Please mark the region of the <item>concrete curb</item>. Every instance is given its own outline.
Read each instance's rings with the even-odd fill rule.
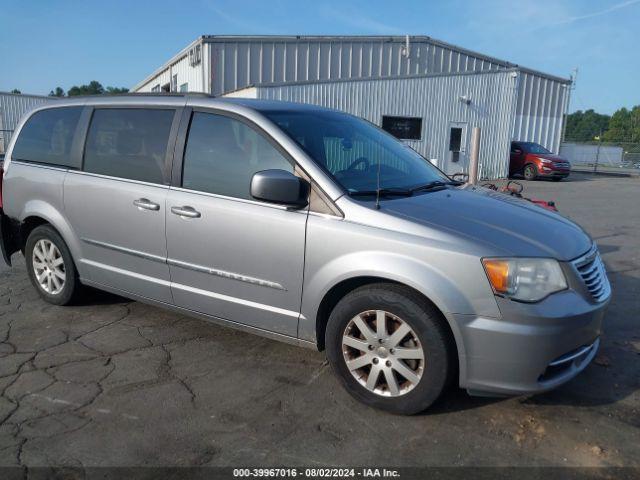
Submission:
[[[574,173],[588,174],[605,176],[616,177],[640,177],[640,171],[636,173],[637,172],[631,172],[601,171],[597,171],[582,169],[578,169],[572,168],[571,172]]]

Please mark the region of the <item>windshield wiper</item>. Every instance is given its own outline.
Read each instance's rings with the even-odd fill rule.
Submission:
[[[463,182],[453,180],[448,181],[435,181],[410,189],[412,193],[420,191],[426,191],[443,188],[449,185],[455,186],[459,186],[463,184]]]
[[[383,197],[398,196],[411,196],[413,193],[413,191],[409,189],[393,188],[382,188],[375,190],[368,190],[349,192],[350,196],[379,196]]]
[[[409,189],[405,188],[382,188],[375,190],[366,190],[349,192],[349,195],[354,197],[365,196],[378,196],[382,197],[403,196],[412,196],[414,192],[427,191],[444,188],[449,185],[456,186],[463,185],[463,182],[452,180],[448,181],[435,181]]]

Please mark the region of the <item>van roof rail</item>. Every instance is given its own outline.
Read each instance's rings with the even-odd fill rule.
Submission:
[[[79,95],[76,96],[64,97],[70,99],[79,98],[114,97],[129,97],[133,96],[156,97],[185,97],[189,96],[194,97],[211,98],[215,98],[214,95],[203,92],[137,92],[115,93],[106,93],[101,94]]]

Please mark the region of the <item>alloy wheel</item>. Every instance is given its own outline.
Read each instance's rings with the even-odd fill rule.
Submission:
[[[529,165],[525,168],[524,175],[525,179],[528,180],[533,180],[536,176],[536,172],[534,167],[530,165]]]
[[[39,239],[36,243],[33,249],[32,260],[33,269],[37,281],[41,288],[47,293],[53,295],[59,294],[64,289],[66,278],[64,260],[60,251],[56,245],[51,241],[47,239]]]
[[[397,316],[383,310],[368,310],[357,315],[350,320],[344,331],[342,339],[342,351],[347,368],[355,379],[368,390],[375,394],[388,397],[396,397],[407,393],[417,386],[423,376],[425,361],[424,352],[417,335],[408,323]]]

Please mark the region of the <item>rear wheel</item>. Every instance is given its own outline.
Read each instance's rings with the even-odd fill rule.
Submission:
[[[58,233],[50,225],[41,225],[34,229],[28,236],[25,247],[25,257],[29,278],[39,293],[47,302],[58,305],[65,305],[71,303],[80,288],[77,271],[70,253],[64,241]]]
[[[525,166],[523,174],[524,174],[524,178],[529,181],[535,180],[538,174],[537,169],[534,164],[529,164]]]
[[[437,400],[447,385],[455,364],[452,359],[453,347],[440,312],[421,296],[406,288],[392,284],[375,284],[356,289],[341,300],[331,314],[327,327],[326,337],[327,355],[333,368],[350,394],[359,400],[373,407],[401,414],[414,414],[424,410]]]

